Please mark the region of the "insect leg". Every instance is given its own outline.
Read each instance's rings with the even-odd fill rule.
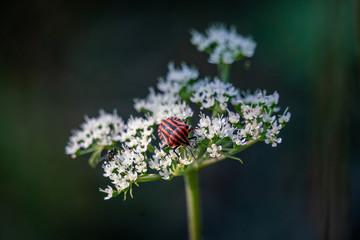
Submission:
[[[191,152],[191,148],[189,146],[189,150],[191,154],[194,158],[195,160],[195,157],[192,151]],[[187,145],[186,147],[188,147]]]
[[[176,154],[179,159],[180,159],[180,157],[178,153],[177,154],[176,149],[178,149],[180,145],[179,145],[177,146],[173,149],[173,150],[175,154]]]

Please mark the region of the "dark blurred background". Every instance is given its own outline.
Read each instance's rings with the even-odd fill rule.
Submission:
[[[123,201],[121,197],[105,201],[98,189],[110,183],[102,175],[101,168],[91,169],[86,158],[72,159],[63,152],[72,128],[77,128],[85,115],[96,116],[100,108],[110,111],[115,108],[124,119],[135,113],[132,98],[147,96],[149,86],[155,86],[158,77],[167,74],[167,63],[171,60],[196,65],[203,76],[216,74],[216,66],[207,63],[207,55],[198,52],[189,42],[189,29],[194,28],[203,31],[210,23],[219,21],[236,26],[240,34],[253,36],[258,45],[249,70],[240,62],[233,64],[230,80],[243,90],[260,88],[280,92],[280,106],[290,108],[293,118],[281,134],[283,141],[277,149],[260,142],[239,155],[246,164],[228,160],[204,169],[201,173],[201,185],[204,239],[360,239],[360,200],[359,99],[359,19],[358,15],[359,3],[354,0],[230,1],[187,3],[183,1],[166,1],[159,3],[144,3],[128,1],[36,1],[9,1],[1,4],[0,73],[0,181],[1,187],[0,210],[0,239],[102,239],[106,237],[116,239],[187,239],[185,195],[182,178],[142,184],[134,190],[134,198]]]

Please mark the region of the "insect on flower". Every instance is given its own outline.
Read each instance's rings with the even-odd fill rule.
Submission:
[[[161,141],[165,143],[168,147],[175,147],[173,150],[178,157],[179,157],[178,152],[177,154],[175,150],[179,147],[182,146],[186,146],[190,145],[189,140],[194,139],[197,137],[188,138],[189,131],[193,129],[189,127],[190,126],[178,118],[174,117],[169,117],[171,118],[164,119],[160,124],[158,128],[158,135]]]
[[[113,160],[116,154],[117,154],[117,150],[116,148],[112,148],[108,150],[106,155],[101,158],[100,157],[99,163],[103,161],[109,161]]]

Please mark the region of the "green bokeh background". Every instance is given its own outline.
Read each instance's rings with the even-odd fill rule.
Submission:
[[[147,96],[149,86],[155,86],[157,78],[166,74],[168,61],[173,60],[178,64],[182,61],[197,66],[202,76],[216,75],[216,67],[208,63],[206,55],[198,52],[189,42],[191,27],[203,31],[210,23],[219,21],[235,25],[240,33],[253,36],[258,45],[250,69],[246,69],[243,62],[233,64],[230,82],[242,89],[266,89],[271,93],[276,90],[280,95],[280,106],[290,108],[293,118],[281,134],[283,141],[277,149],[261,142],[241,153],[244,165],[230,159],[201,171],[201,185],[204,239],[357,239],[360,235],[360,207],[359,94],[358,14],[359,5],[354,1],[324,1],[277,0],[273,1],[234,1],[186,3],[182,1],[153,3],[78,1],[35,1],[7,2],[1,7],[0,88],[0,184],[1,188],[0,209],[0,239],[102,239],[107,238],[122,239],[187,239],[185,198],[182,179],[144,183],[134,190],[134,198],[124,201],[120,198],[103,201],[104,194],[97,191],[110,183],[102,175],[102,168],[90,169],[85,156],[75,160],[65,155],[64,149],[71,130],[78,127],[85,115],[96,116],[100,108],[110,111],[115,108],[124,119],[136,113],[132,106],[134,98]],[[340,135],[330,133],[336,128]],[[334,178],[338,185],[330,184]]]

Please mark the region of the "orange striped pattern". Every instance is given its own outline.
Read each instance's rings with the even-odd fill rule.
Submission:
[[[163,120],[160,124],[158,128],[158,135],[161,141],[165,143],[167,146],[171,147],[175,147],[183,145],[189,145],[188,135],[190,130],[189,126],[184,122],[178,118],[174,117],[170,117],[170,118]]]

